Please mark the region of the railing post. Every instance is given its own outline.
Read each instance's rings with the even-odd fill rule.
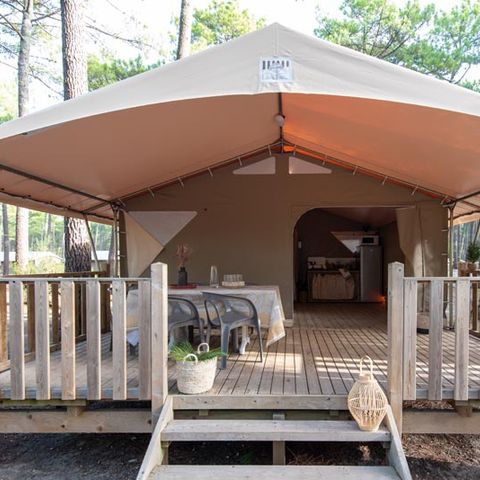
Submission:
[[[0,367],[8,361],[8,345],[7,340],[8,336],[7,319],[7,283],[1,283],[0,286]]]
[[[403,351],[404,329],[403,321],[404,303],[404,265],[398,262],[388,264],[388,395],[392,410],[398,429],[401,435],[402,429],[403,399]]]
[[[167,265],[162,263],[156,263],[151,266],[151,360],[151,376],[152,374],[151,388],[152,428],[154,428],[166,399],[168,394],[168,272]]]

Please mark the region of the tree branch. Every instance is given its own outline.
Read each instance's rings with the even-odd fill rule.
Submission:
[[[108,32],[92,24],[87,24],[87,27],[104,35],[108,36],[117,40],[123,41],[136,46],[138,48],[143,47],[154,48],[153,46],[142,41],[137,39],[134,39],[123,37],[118,34]]]

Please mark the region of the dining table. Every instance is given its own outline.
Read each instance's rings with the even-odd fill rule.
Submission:
[[[206,321],[207,316],[204,304],[203,292],[209,292],[246,298],[254,304],[262,327],[268,330],[266,343],[267,347],[278,341],[285,336],[285,317],[279,287],[275,285],[270,286],[264,285],[248,285],[241,287],[228,287],[220,286],[216,287],[198,285],[181,288],[181,286],[170,286],[168,290],[169,295],[185,298],[193,302],[198,309],[200,317]],[[138,292],[135,288],[127,293],[127,339],[130,345],[137,345],[139,340],[138,325]],[[246,348],[250,341],[247,327],[242,327],[241,343],[239,349],[240,354],[245,354]]]

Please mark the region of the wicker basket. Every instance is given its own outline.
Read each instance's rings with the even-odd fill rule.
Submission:
[[[192,353],[186,356],[183,361],[177,363],[177,387],[180,392],[186,394],[198,394],[207,392],[213,387],[217,366],[217,358],[213,358],[205,361],[199,361],[197,355]],[[203,343],[198,346],[197,353],[201,353],[201,347],[205,346],[207,351],[209,351],[209,347],[207,343]],[[193,358],[193,361],[188,361],[187,358]]]
[[[353,417],[361,430],[366,431],[373,432],[377,431],[386,413],[388,404],[387,398],[373,375],[373,363],[370,357],[365,356],[360,360],[359,373],[359,379],[356,381],[348,395],[348,407]],[[370,365],[368,374],[363,372],[364,362],[368,361]]]

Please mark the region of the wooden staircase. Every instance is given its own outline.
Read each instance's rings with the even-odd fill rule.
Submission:
[[[353,421],[333,420],[180,420],[173,419],[172,401],[169,397],[164,406],[139,473],[136,480],[178,480],[188,478],[199,480],[209,480],[213,477],[234,480],[261,479],[280,480],[284,479],[325,480],[355,479],[370,480],[412,480],[390,408],[383,424],[379,430],[371,433],[361,431]],[[302,442],[380,442],[387,447],[388,466],[289,466],[277,465],[271,466],[245,465],[231,466],[165,465],[163,461],[165,453],[163,445],[173,442],[184,442],[187,441],[260,441],[282,442],[291,441]]]

